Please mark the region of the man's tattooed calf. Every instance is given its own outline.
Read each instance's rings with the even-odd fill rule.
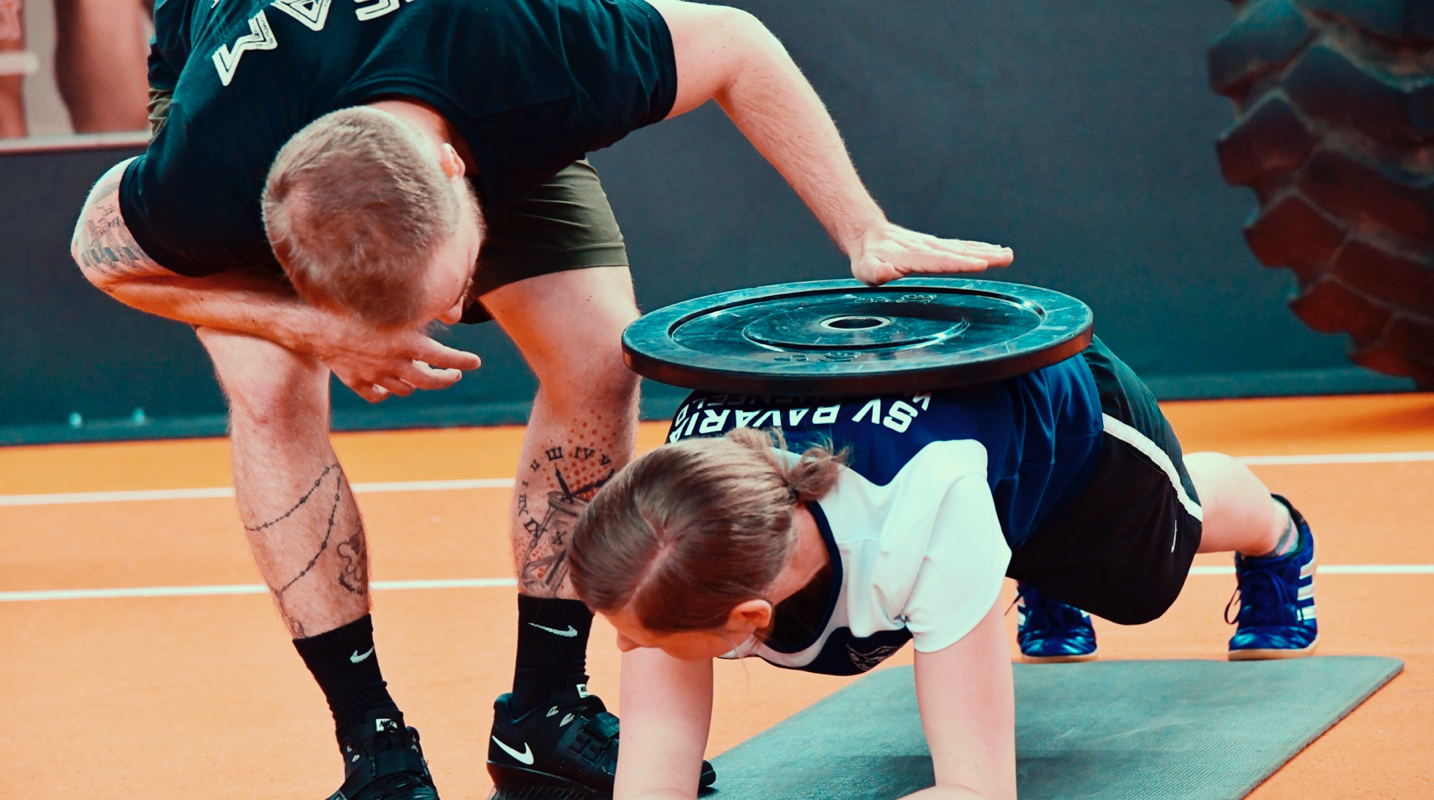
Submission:
[[[529,466],[527,479],[521,481],[520,492],[515,499],[516,513],[529,538],[519,566],[519,590],[532,596],[555,597],[568,574],[567,557],[569,535],[584,508],[592,498],[614,475],[615,471],[608,456],[586,447],[573,447],[570,453],[562,446],[545,449],[544,459],[535,459]],[[550,475],[558,487],[540,500],[530,497],[529,486]],[[577,486],[570,484],[569,476],[578,476]]]
[[[343,570],[337,580],[346,590],[358,595],[366,595],[368,591],[368,565],[364,531],[361,523],[352,536],[338,545],[337,552],[344,563]]]

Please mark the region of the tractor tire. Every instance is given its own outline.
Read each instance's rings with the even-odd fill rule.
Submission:
[[[1254,190],[1259,206],[1243,229],[1251,251],[1264,266],[1290,268],[1298,278],[1299,292],[1289,303],[1296,316],[1316,332],[1345,332],[1353,339],[1348,353],[1354,363],[1382,373],[1412,377],[1419,388],[1434,389],[1434,3],[1427,0],[1233,0],[1238,19],[1212,46],[1207,59],[1212,90],[1233,100],[1238,119],[1219,139],[1217,150],[1225,181]]]

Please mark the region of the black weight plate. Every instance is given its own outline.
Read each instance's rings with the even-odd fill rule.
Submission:
[[[629,326],[622,337],[626,361],[636,373],[663,383],[708,391],[758,395],[841,396],[915,392],[998,380],[1049,366],[1082,351],[1092,339],[1093,314],[1080,300],[1048,289],[1003,282],[942,277],[906,278],[877,288],[850,279],[779,284],[700,297],[650,312]]]

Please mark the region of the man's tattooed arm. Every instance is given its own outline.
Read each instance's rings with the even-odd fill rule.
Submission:
[[[549,448],[522,471],[515,500],[515,515],[526,533],[518,564],[520,592],[540,597],[557,597],[568,576],[567,556],[571,531],[579,516],[592,498],[615,474],[615,466],[608,456],[591,448],[570,445]]]
[[[129,279],[174,275],[147,256],[136,242],[125,224],[119,208],[119,189],[124,167],[129,162],[122,162],[104,175],[90,194],[78,221],[72,243],[72,255],[87,279],[100,288],[108,290],[119,282]]]
[[[338,318],[300,301],[284,277],[255,270],[233,269],[205,277],[184,276],[164,268],[143,251],[126,225],[119,206],[119,188],[127,161],[116,165],[99,180],[84,206],[72,240],[72,255],[87,279],[115,299],[138,310],[193,325],[241,332],[273,341],[294,351],[317,354],[337,341],[346,341],[351,332],[337,323]]]

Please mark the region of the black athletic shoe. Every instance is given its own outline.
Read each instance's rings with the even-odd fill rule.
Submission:
[[[418,731],[412,727],[404,729],[398,721],[380,719],[377,731],[371,736],[356,743],[343,745],[347,771],[342,786],[327,800],[439,800],[420,747]]]
[[[505,797],[512,796],[513,790],[542,788],[564,790],[582,796],[610,794],[613,790],[618,751],[619,719],[607,712],[601,699],[587,693],[585,686],[577,685],[553,695],[548,702],[519,717],[514,717],[509,705],[511,695],[503,694],[495,701],[495,717],[490,741],[487,767],[496,789]],[[699,786],[706,787],[715,782],[715,770],[704,760]]]

